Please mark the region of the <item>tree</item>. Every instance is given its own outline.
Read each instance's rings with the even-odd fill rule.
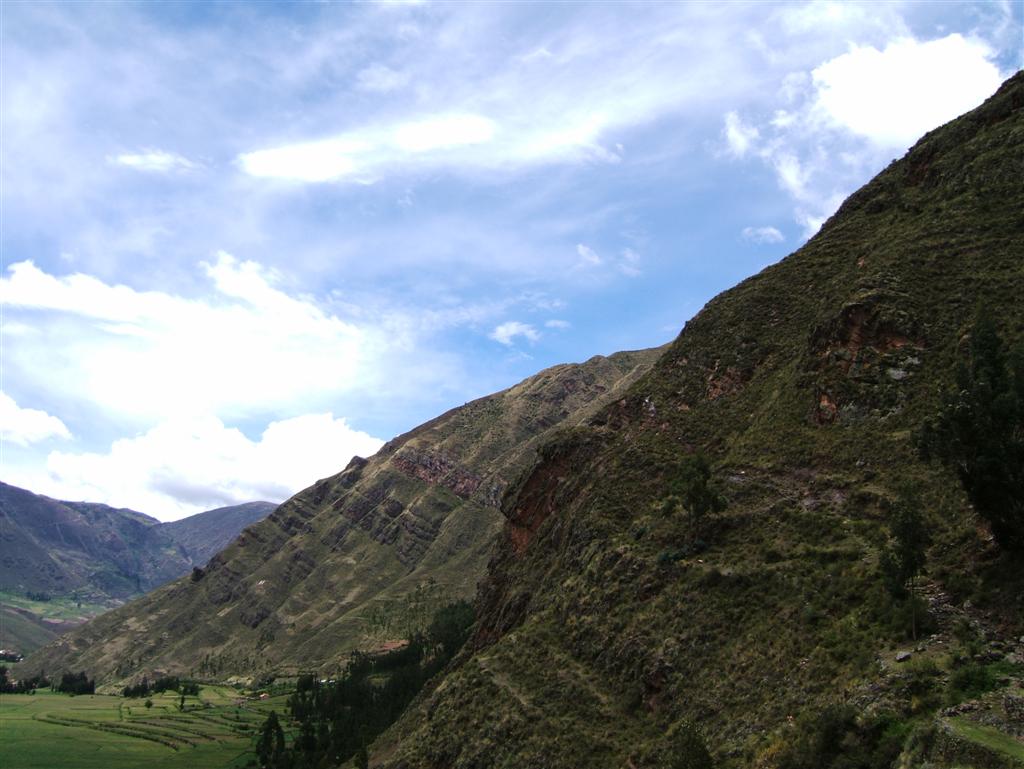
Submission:
[[[698,731],[689,724],[681,724],[670,736],[670,751],[669,766],[673,769],[713,769],[714,763],[703,739]]]
[[[930,543],[930,537],[920,511],[919,503],[908,492],[903,491],[894,507],[891,534],[892,538],[888,548],[882,553],[880,564],[891,593],[898,599],[909,595],[911,606],[912,636],[916,641],[916,580],[926,564],[926,550]]]
[[[365,744],[362,744],[355,755],[354,762],[357,769],[368,769],[369,763],[368,753]]]
[[[151,699],[146,699],[144,705],[147,709],[149,709],[153,707],[153,703]]]
[[[285,744],[283,729],[275,711],[271,711],[262,728],[257,743],[256,750],[260,767],[268,767],[276,765],[284,752]]]
[[[923,423],[919,438],[919,448],[924,459],[937,458],[955,471],[969,499],[979,514],[988,521],[998,544],[1009,550],[1024,551],[1024,349],[1020,346],[1008,353],[991,316],[981,313],[970,335],[969,359],[958,367],[955,389],[945,394],[939,413]]]
[[[669,494],[661,505],[661,514],[667,517],[673,516],[682,508],[687,513],[691,530],[696,537],[700,535],[707,516],[714,512],[720,512],[726,508],[727,502],[713,476],[711,465],[703,453],[687,456],[676,470],[668,485]]]

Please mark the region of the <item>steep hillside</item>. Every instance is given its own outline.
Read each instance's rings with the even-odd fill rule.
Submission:
[[[794,254],[711,301],[686,327],[650,372],[584,426],[564,432],[541,449],[539,462],[512,485],[501,506],[507,520],[479,596],[476,635],[446,676],[371,751],[374,765],[393,767],[696,767],[690,723],[723,766],[889,766],[903,750],[905,764],[1016,766],[1013,750],[997,755],[969,734],[1004,728],[1003,745],[1021,745],[1019,682],[1024,675],[1024,564],[997,549],[950,472],[919,460],[912,436],[949,386],[979,306],[989,309],[1007,340],[1024,339],[1024,77],[1019,73],[982,107],[924,137],[914,148],[850,198],[814,238]],[[929,611],[911,621],[909,603],[890,597],[878,564],[901,488],[923,515],[932,540],[923,588]],[[695,522],[668,497],[696,450],[709,456],[729,503],[725,511]],[[998,692],[960,712],[938,709],[987,689]],[[922,621],[925,636],[915,643],[909,636]]]
[[[107,683],[156,670],[214,677],[244,677],[342,665],[350,649],[376,646],[424,625],[441,602],[473,595],[503,518],[496,507],[510,479],[533,461],[536,444],[556,426],[579,423],[611,400],[648,369],[660,351],[653,350],[593,358],[587,363],[550,368],[510,389],[459,407],[390,442],[369,460],[355,458],[341,474],[322,480],[283,504],[263,522],[249,528],[200,572],[175,582],[85,625],[29,658],[27,668],[86,670]]]
[[[0,482],[0,648],[12,648],[26,654],[87,619],[184,574],[205,563],[247,525],[265,517],[276,505],[257,502],[200,513],[167,525],[141,513],[94,503],[59,501]]]
[[[186,550],[192,565],[203,566],[216,554],[229,544],[244,528],[261,520],[276,508],[276,503],[258,501],[233,506],[218,508],[184,518],[177,521],[159,524],[157,528]]]

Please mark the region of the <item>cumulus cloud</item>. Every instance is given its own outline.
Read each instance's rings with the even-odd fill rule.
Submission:
[[[765,227],[745,227],[742,231],[742,238],[747,241],[758,245],[780,243],[785,239],[782,233],[774,227],[769,226]]]
[[[570,322],[560,319],[550,319],[544,323],[546,328],[561,330],[569,329],[571,326]]]
[[[370,456],[382,445],[382,440],[351,428],[345,420],[324,412],[269,423],[258,440],[250,440],[242,432],[211,416],[163,421],[140,436],[115,441],[105,453],[50,452],[43,477],[26,479],[33,490],[63,499],[101,499],[110,504],[133,508],[168,521],[211,508],[258,499],[279,502],[323,477],[339,472],[354,455]]]
[[[69,399],[82,399],[109,412],[154,420],[173,414],[245,413],[290,410],[298,403],[344,391],[356,382],[373,342],[362,329],[320,309],[310,298],[292,296],[276,285],[277,275],[253,262],[240,261],[223,252],[202,268],[214,291],[200,300],[158,291],[139,291],[123,285],[111,285],[81,272],[65,276],[49,275],[29,261],[11,264],[8,276],[0,279],[0,298],[12,320],[30,317],[36,333],[30,343],[7,344],[5,365],[17,370],[25,385],[61,391]]]
[[[139,153],[126,153],[108,157],[108,162],[140,171],[163,173],[179,170],[188,170],[198,167],[195,163],[180,155],[162,150],[149,150]]]
[[[60,419],[41,410],[19,407],[15,400],[5,393],[0,392],[0,438],[21,446],[26,446],[53,438],[71,439],[71,433]]]
[[[511,346],[514,342],[516,337],[522,337],[531,342],[535,342],[539,340],[540,336],[539,332],[531,325],[518,321],[508,321],[497,326],[488,337],[506,346]]]
[[[1003,78],[992,59],[994,52],[984,42],[954,33],[943,38],[922,42],[909,37],[893,41],[881,50],[871,46],[852,46],[849,52],[830,60],[813,70],[812,76],[816,94],[812,109],[836,124],[879,145],[896,148],[906,148],[923,134],[971,109],[996,91]]]

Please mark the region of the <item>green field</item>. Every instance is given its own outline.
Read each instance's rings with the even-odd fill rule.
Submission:
[[[6,769],[50,769],[57,766],[78,769],[161,769],[175,767],[199,767],[213,769],[244,766],[253,756],[255,733],[271,709],[283,713],[286,696],[282,695],[263,701],[249,700],[231,687],[210,686],[201,688],[199,697],[187,697],[184,713],[178,710],[180,696],[173,691],[151,696],[153,707],[146,709],[145,700],[103,695],[72,696],[42,691],[34,695],[0,695],[0,765]]]
[[[54,638],[91,618],[123,603],[112,599],[101,601],[84,597],[80,599],[70,595],[56,596],[46,601],[33,600],[20,593],[0,590],[0,648],[11,649],[27,654],[48,643]]]

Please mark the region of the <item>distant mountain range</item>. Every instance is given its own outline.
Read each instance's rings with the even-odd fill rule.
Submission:
[[[168,524],[136,511],[94,503],[60,501],[0,482],[0,601],[3,611],[0,627],[0,646],[29,650],[67,626],[150,590],[190,571],[195,566],[202,566],[244,528],[264,517],[277,506],[267,502],[254,502],[205,512]]]

